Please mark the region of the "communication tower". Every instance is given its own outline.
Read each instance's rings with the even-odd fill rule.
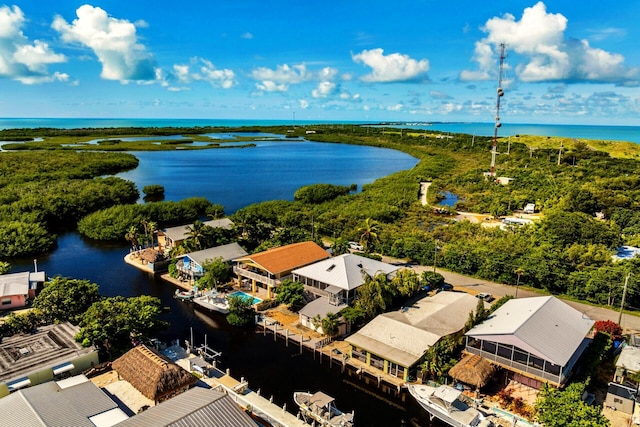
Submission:
[[[498,80],[496,110],[495,123],[493,141],[491,155],[491,163],[489,175],[491,176],[495,176],[495,163],[497,152],[497,144],[498,130],[501,126],[500,117],[500,109],[501,99],[504,94],[502,87],[503,68],[505,56],[505,50],[506,48],[503,42],[500,46],[499,71]]]

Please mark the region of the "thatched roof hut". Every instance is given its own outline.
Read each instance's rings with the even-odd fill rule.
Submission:
[[[192,385],[197,382],[197,378],[187,371],[174,363],[165,356],[144,345],[138,345],[113,362],[112,366],[117,372],[120,377],[128,382],[146,397],[157,402],[165,400],[188,389]]]
[[[160,261],[162,261],[164,258],[163,254],[159,251],[151,248],[147,248],[143,250],[142,250],[139,255],[140,259],[149,263],[154,263]]]
[[[478,389],[486,385],[494,374],[496,369],[494,365],[493,365],[485,359],[477,355],[468,354],[463,357],[464,358],[449,370],[449,375],[460,382],[474,386]]]

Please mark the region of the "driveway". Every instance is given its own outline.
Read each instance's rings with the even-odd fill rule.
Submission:
[[[473,295],[483,292],[492,294],[497,299],[506,295],[516,295],[516,290],[515,286],[502,284],[459,274],[436,268],[436,272],[442,274],[446,282],[452,284],[455,289],[465,291]],[[619,316],[619,310],[596,306],[585,303],[566,300],[563,301],[585,315],[595,320],[610,320],[617,323]],[[640,317],[633,315],[623,313],[620,324],[627,333],[640,332]],[[537,291],[528,290],[521,287],[517,289],[517,298],[521,298],[548,295],[541,290]],[[432,266],[416,266],[409,267],[419,275],[424,271],[434,271]],[[386,257],[382,257],[384,262],[395,263],[403,263],[404,261]]]

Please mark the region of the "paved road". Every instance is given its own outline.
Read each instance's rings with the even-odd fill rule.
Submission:
[[[481,292],[491,293],[497,299],[505,295],[515,295],[516,291],[515,286],[497,283],[471,277],[439,269],[435,270],[444,276],[446,282],[452,284],[456,289],[463,290],[475,295]],[[606,308],[593,306],[585,303],[563,300],[568,304],[594,320],[611,320],[617,323],[619,316],[619,311]],[[623,313],[621,325],[627,332],[640,332],[640,317],[638,316]],[[542,291],[537,292],[520,287],[517,291],[517,297],[521,298],[545,295]],[[426,270],[433,271],[433,267],[423,266],[411,266],[410,268],[420,274]],[[395,260],[385,257],[382,261],[393,263],[402,263],[402,260]]]

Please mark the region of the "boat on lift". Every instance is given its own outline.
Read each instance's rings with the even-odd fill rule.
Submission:
[[[302,417],[307,421],[313,421],[315,425],[323,427],[353,427],[354,412],[348,413],[344,413],[334,406],[334,398],[320,391],[315,393],[305,392],[294,392],[294,401],[299,406]]]

